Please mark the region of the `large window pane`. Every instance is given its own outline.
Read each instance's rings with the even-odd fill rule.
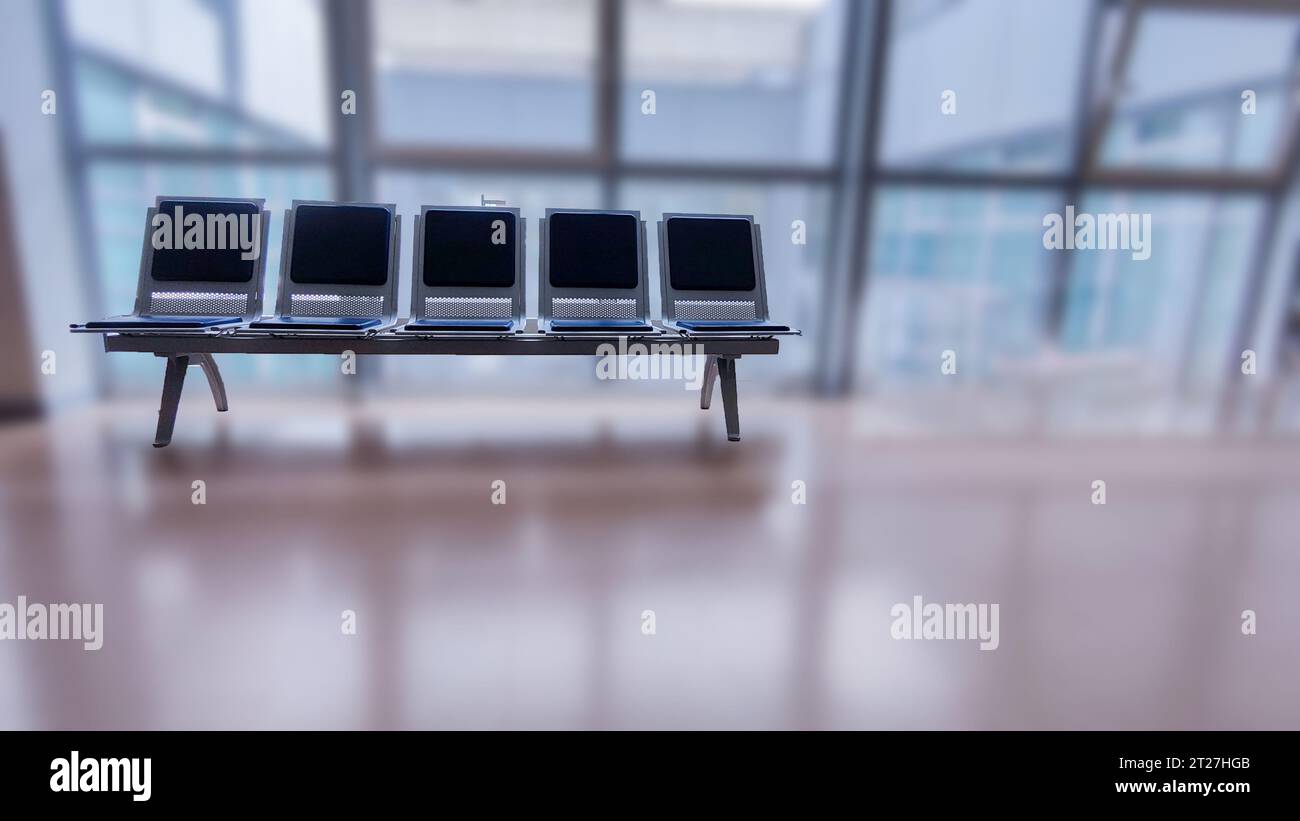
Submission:
[[[1049,191],[888,188],[877,194],[866,310],[859,336],[859,385],[875,387],[941,382],[941,354],[948,349],[957,353],[957,372],[963,384],[1015,372],[1025,360],[1041,352],[1045,301],[1051,261],[1041,242],[1043,215],[1059,208],[1059,194]]]
[[[999,2],[897,3],[885,84],[886,91],[881,140],[881,160],[889,165],[1015,170],[1059,170],[1068,163],[1089,5],[1088,0],[1003,0]],[[951,91],[950,104],[945,114],[945,93]]]
[[[579,149],[593,145],[594,122],[595,4],[592,0],[552,0],[525,2],[502,0],[416,2],[412,0],[376,0],[373,19],[376,84],[380,98],[378,131],[382,141],[393,143],[425,143],[459,147]]]
[[[287,0],[270,4],[241,0],[214,2],[139,0],[113,4],[73,0],[69,5],[69,23],[82,117],[83,139],[88,143],[138,143],[203,146],[320,146],[328,141],[323,21],[318,0]]]
[[[339,114],[339,91],[328,88],[329,74],[325,44],[325,24],[319,0],[277,0],[273,4],[261,0],[239,0],[237,52],[240,62],[240,103],[245,110],[261,120],[293,131],[312,143],[324,143],[329,140],[331,124]]]
[[[1129,192],[1098,192],[1087,197],[1079,209],[1092,213],[1132,213],[1152,215],[1151,255],[1148,260],[1136,260],[1123,251],[1074,251],[1063,332],[1063,348],[1075,352],[1123,352],[1132,356],[1131,365],[1153,385],[1172,390],[1192,391],[1220,383],[1225,373],[1247,273],[1256,244],[1262,205],[1258,198],[1203,195],[1141,194]]]
[[[1119,103],[1103,144],[1101,161],[1108,165],[1139,165],[1148,167],[1261,169],[1275,165],[1293,104],[1288,99],[1288,80],[1296,65],[1300,15],[1265,15],[1152,10],[1140,15],[1135,41]],[[1254,91],[1254,114],[1244,113],[1244,90]]]
[[[1106,191],[1090,193],[1079,208],[1090,213],[1151,214],[1150,258],[1141,262],[1125,251],[1073,251],[1061,339],[1062,351],[1070,360],[1088,365],[1057,381],[1049,409],[1053,428],[1064,433],[1207,433],[1214,427],[1247,276],[1257,246],[1262,204],[1258,198]]]
[[[735,0],[634,0],[626,5],[624,29],[625,77],[620,100],[624,153],[632,158],[772,163],[782,165],[829,163],[833,153],[844,37],[844,3],[833,0]],[[653,92],[654,113],[646,113],[647,91]]]
[[[107,3],[96,0],[67,0],[67,15],[69,31],[74,44],[104,54],[140,71],[168,78],[180,86],[215,98],[225,92],[222,23],[213,6],[200,0],[127,0],[117,3]]]

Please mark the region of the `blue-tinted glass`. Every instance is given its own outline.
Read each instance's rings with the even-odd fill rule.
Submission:
[[[1078,207],[1088,213],[1132,213],[1151,216],[1150,259],[1141,260],[1124,250],[1081,250],[1073,252],[1061,342],[1067,351],[1122,353],[1135,357],[1134,364],[1148,374],[1165,373],[1173,383],[1184,381],[1214,383],[1223,377],[1247,272],[1262,204],[1254,197],[1120,192],[1095,192]]]
[[[84,141],[92,143],[133,143],[202,146],[319,146],[329,141],[322,15],[318,0],[282,0],[273,4],[243,0],[214,4],[186,0],[108,4],[90,0],[70,0],[68,14]]]
[[[995,3],[896,3],[887,69],[881,135],[881,160],[890,165],[971,169],[1048,170],[1063,168],[1069,160],[1089,0],[1003,0]]]
[[[873,254],[868,273],[868,292],[859,345],[859,365],[865,385],[937,379],[942,351],[961,350],[961,372],[965,378],[987,378],[1040,351],[1050,258],[1041,241],[1043,215],[1057,206],[1057,195],[1047,191],[890,188],[877,195],[876,220],[872,235],[878,247],[900,250]]]
[[[1103,142],[1101,159],[1105,165],[1175,168],[1233,168],[1258,170],[1277,163],[1290,108],[1285,92],[1300,43],[1300,9],[1292,15],[1233,13],[1227,8],[1215,12],[1157,9],[1142,14],[1119,100]]]
[[[531,2],[488,2],[377,0],[372,15],[379,137],[389,143],[421,143],[465,147],[580,149],[592,145],[594,129],[596,6],[593,0],[550,0]]]
[[[624,153],[632,158],[729,162],[764,162],[782,165],[823,165],[830,162],[834,150],[842,68],[846,3],[841,0],[809,0],[793,3],[668,3],[657,0],[633,0],[625,6],[623,82],[620,95],[620,132]]]

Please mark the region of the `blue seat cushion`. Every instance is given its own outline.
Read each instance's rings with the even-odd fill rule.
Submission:
[[[692,320],[690,321],[677,321],[675,324],[688,330],[728,332],[746,332],[750,333],[773,332],[786,332],[790,330],[788,326],[774,324],[759,320],[749,321],[721,320]]]
[[[211,327],[242,322],[242,317],[167,316],[154,315],[114,317],[88,322],[84,325],[88,329],[104,330],[123,329],[187,329]]]
[[[250,323],[249,328],[257,330],[360,330],[380,325],[382,320],[378,318],[336,317],[278,317]]]
[[[553,331],[567,330],[572,331],[652,331],[653,327],[639,320],[631,319],[551,319],[550,326]]]
[[[409,330],[466,331],[499,331],[503,332],[511,330],[514,324],[513,319],[505,319],[437,318],[427,318],[410,322],[404,327]]]

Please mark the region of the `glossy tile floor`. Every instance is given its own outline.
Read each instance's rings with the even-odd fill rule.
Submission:
[[[73,641],[0,641],[0,728],[1300,728],[1300,440],[880,438],[860,432],[856,405],[742,398],[743,443],[725,442],[720,407],[703,414],[690,400],[483,401],[274,404],[236,399],[232,413],[217,416],[202,390],[187,394],[173,447],[151,449],[154,404],[106,405],[0,430],[0,602],[103,602],[104,646],[90,653]],[[982,652],[973,641],[900,641],[891,639],[892,607],[919,594],[927,602],[1000,604],[1000,647]],[[1242,635],[1241,612],[1257,612],[1257,635]],[[1091,504],[1093,480],[1107,481],[1107,504]],[[205,481],[206,505],[191,504],[195,480]],[[356,613],[356,636],[341,630],[345,610]],[[791,502],[795,481],[806,483],[806,505]],[[495,481],[505,482],[506,504],[491,503]],[[645,610],[654,610],[655,634],[641,632]]]

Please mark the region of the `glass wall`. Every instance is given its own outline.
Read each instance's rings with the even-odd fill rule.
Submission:
[[[895,3],[881,124],[881,161],[888,166],[977,169],[1062,170],[1067,164],[1075,130],[1074,118],[1090,7],[1088,0],[1006,0],[994,3],[953,3],[923,8],[923,4]]]
[[[158,194],[263,196],[273,211],[267,292],[274,295],[283,209],[295,198],[355,197],[397,203],[405,218],[400,287],[405,304],[412,274],[410,218],[422,204],[475,204],[493,198],[521,208],[528,222],[528,311],[536,312],[537,222],[548,206],[638,208],[650,229],[664,212],[752,213],[761,226],[772,317],[804,329],[776,358],[745,365],[746,391],[813,391],[825,373],[843,373],[848,391],[871,402],[902,397],[932,407],[942,391],[961,389],[963,413],[982,391],[1044,418],[1047,429],[1080,430],[1127,398],[1111,429],[1208,430],[1234,381],[1232,363],[1243,338],[1270,352],[1284,350],[1292,289],[1285,220],[1276,217],[1292,174],[1300,12],[1243,13],[1230,3],[1146,7],[1077,0],[862,2],[831,0],[363,0],[348,6],[311,0],[133,0],[112,4],[58,0],[78,93],[73,150],[103,313],[127,312],[134,292],[144,210]],[[376,391],[599,390],[583,363],[436,360],[376,362]],[[1045,220],[1069,207],[1078,212],[1150,216],[1151,259],[1106,250],[1061,252],[1044,247]],[[328,393],[339,388],[331,368],[267,361],[230,363],[230,381],[261,390],[285,380]],[[156,363],[127,357],[107,363],[109,390],[156,381]],[[358,114],[341,113],[336,77],[358,78]],[[938,367],[945,350],[959,357],[954,380]],[[651,285],[658,282],[657,243],[648,244]],[[881,54],[872,54],[876,24],[884,23]]]
[[[1291,105],[1286,97],[1294,71],[1300,23],[1294,15],[1253,14],[1237,15],[1155,9],[1143,15],[1128,63],[1122,94],[1103,146],[1101,158],[1106,165],[1135,165],[1160,168],[1201,168],[1259,170],[1275,164],[1282,146]]]
[[[579,149],[592,147],[595,116],[596,5],[594,0],[546,0],[521,4],[496,0],[469,3],[458,0],[379,0],[372,5],[373,67],[379,99],[378,136],[383,142],[464,147]]]
[[[1277,233],[1269,215],[1294,169],[1283,166],[1294,131],[1294,103],[1300,14],[1242,13],[1227,4],[1181,9],[1111,6],[1080,2],[893,4],[880,136],[880,183],[871,199],[861,312],[855,326],[854,377],[859,394],[897,403],[899,417],[922,414],[933,429],[1017,432],[1208,432],[1222,423],[1223,402],[1241,389],[1241,340],[1273,346],[1251,327],[1259,316],[1277,316],[1288,272],[1264,266]],[[1149,259],[1125,249],[1053,250],[1046,232],[1053,214],[1131,217],[1149,226]],[[944,353],[954,353],[954,368],[944,369]]]
[[[628,158],[676,162],[695,161],[766,163],[773,165],[829,165],[833,158],[843,60],[845,3],[832,0],[779,3],[664,2],[660,0],[634,0],[626,4],[623,33],[624,64],[620,111],[623,151]]]
[[[91,0],[67,0],[66,12],[80,104],[81,139],[90,144],[124,144],[206,146],[319,146],[328,139],[327,79],[322,8],[317,0],[282,0],[272,3],[238,0],[216,2],[132,0],[108,3]]]

